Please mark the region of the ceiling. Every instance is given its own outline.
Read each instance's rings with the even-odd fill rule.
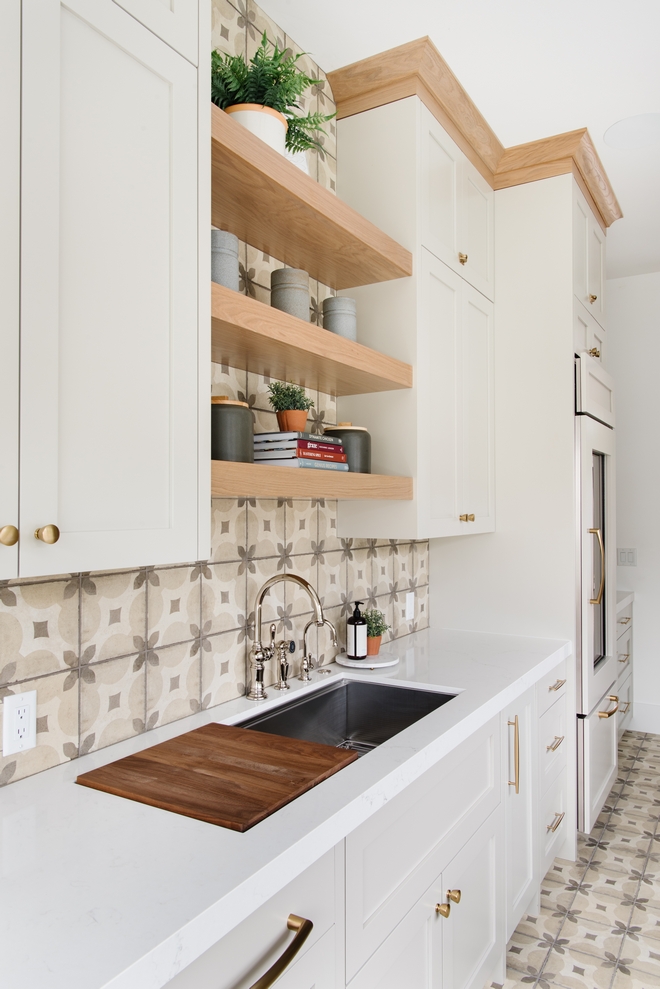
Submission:
[[[608,276],[615,277],[660,271],[660,146],[639,150],[616,150],[603,142],[603,133],[616,121],[632,115],[660,112],[660,58],[657,51],[660,32],[660,2],[654,0],[409,0],[260,0],[260,5],[298,45],[310,53],[326,72],[428,34],[505,147],[588,126],[625,216],[608,231]]]

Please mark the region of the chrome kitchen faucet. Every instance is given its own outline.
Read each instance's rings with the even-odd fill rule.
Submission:
[[[250,656],[252,679],[247,695],[248,699],[256,700],[265,699],[264,679],[265,665],[277,652],[280,666],[277,689],[288,689],[288,663],[285,658],[289,643],[275,641],[275,623],[270,626],[270,644],[264,646],[261,640],[262,606],[265,595],[277,582],[289,580],[296,584],[306,591],[311,601],[316,616],[305,627],[304,669],[300,679],[308,680],[312,662],[307,652],[306,635],[309,627],[314,624],[318,627],[328,625],[332,633],[333,645],[337,645],[336,631],[333,624],[325,618],[320,600],[315,590],[307,580],[294,574],[285,573],[273,576],[266,581],[257,594],[255,609],[255,640]]]

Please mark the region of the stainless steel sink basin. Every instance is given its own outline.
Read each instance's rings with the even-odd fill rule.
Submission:
[[[343,680],[331,684],[319,691],[292,701],[284,707],[255,716],[240,724],[244,728],[356,750],[361,755],[365,754],[452,699],[456,695],[432,691],[377,683]]]

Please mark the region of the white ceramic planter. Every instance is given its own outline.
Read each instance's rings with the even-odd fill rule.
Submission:
[[[288,125],[285,117],[274,109],[256,104],[239,104],[226,108],[225,112],[244,127],[282,155],[286,153],[285,145],[286,133]]]

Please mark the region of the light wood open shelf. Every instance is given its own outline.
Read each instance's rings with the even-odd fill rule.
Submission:
[[[291,468],[213,460],[211,464],[211,488],[213,497],[308,498],[324,498],[344,500],[383,499],[394,500],[411,500],[413,495],[413,483],[411,478],[404,477],[332,471],[328,470]]]
[[[307,270],[313,278],[337,289],[379,282],[410,275],[412,271],[412,254],[294,165],[215,106],[211,105],[212,151],[212,225],[235,233],[242,240],[290,266]]]
[[[412,367],[404,363],[294,317],[215,283],[211,283],[212,341],[212,361],[282,380],[286,380],[333,395],[351,395],[412,387]]]

